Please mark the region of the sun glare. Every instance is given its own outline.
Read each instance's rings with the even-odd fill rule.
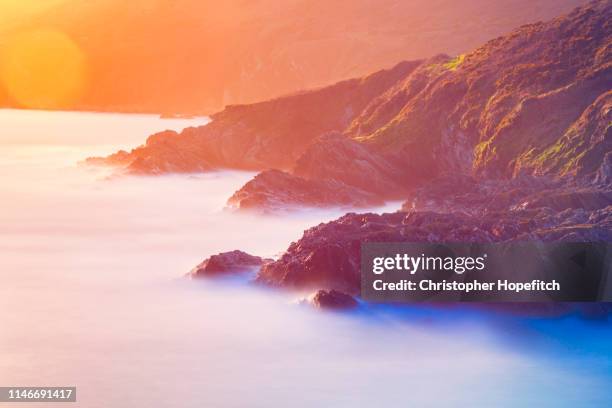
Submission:
[[[53,109],[69,108],[74,103],[82,96],[87,82],[86,73],[86,63],[84,55],[76,43],[64,33],[51,30],[36,30],[15,35],[2,45],[0,52],[0,80],[11,97],[24,108]]]

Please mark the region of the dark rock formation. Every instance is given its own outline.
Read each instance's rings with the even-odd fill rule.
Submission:
[[[477,178],[466,176],[447,174],[411,192],[411,199],[403,204],[403,210],[427,210],[441,212],[450,212],[460,210],[468,213],[477,214],[486,211],[502,211],[506,210],[548,208],[557,212],[572,209],[596,210],[612,204],[612,187],[568,184],[548,177],[541,177],[523,176],[509,180],[481,180]]]
[[[202,277],[210,277],[251,272],[260,267],[271,260],[261,258],[235,249],[234,251],[226,252],[211,256],[195,267],[191,272],[191,276],[199,278]]]
[[[351,296],[336,290],[318,290],[311,300],[313,306],[321,309],[332,310],[346,310],[356,308],[358,305],[357,301]]]
[[[503,182],[480,184],[475,179],[447,177],[413,192],[415,199],[404,204],[403,211],[389,214],[348,214],[332,222],[321,224],[305,231],[301,239],[291,244],[281,258],[264,266],[256,279],[269,285],[296,288],[317,288],[334,289],[355,295],[360,293],[360,248],[362,242],[485,242],[534,241],[612,242],[612,190],[584,190],[564,189],[553,182],[545,183],[539,178],[528,177]]]

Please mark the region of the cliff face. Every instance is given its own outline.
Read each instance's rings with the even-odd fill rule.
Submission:
[[[521,173],[540,173],[562,175],[568,172],[553,162],[561,160],[566,162],[582,160],[580,175],[590,177],[602,162],[601,152],[605,129],[588,128],[584,122],[602,119],[612,78],[612,4],[608,1],[600,1],[549,22],[527,25],[506,36],[495,39],[472,52],[450,60],[438,58],[423,64],[398,85],[372,103],[352,124],[346,134],[383,151],[394,151],[403,157],[405,168],[432,175],[451,170],[473,171],[486,176],[511,177]],[[599,136],[585,136],[579,145],[569,140],[577,132],[599,132]]]
[[[597,184],[610,185],[612,180],[612,174],[609,164],[612,159],[612,91],[607,91],[597,98],[565,132],[556,142],[537,152],[528,152],[516,162],[518,168],[524,167],[537,173],[548,174],[552,173],[579,179],[591,176]]]

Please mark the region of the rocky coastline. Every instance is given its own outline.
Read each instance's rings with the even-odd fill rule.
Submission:
[[[394,199],[405,202],[395,214],[352,213],[309,229],[276,260],[266,260],[239,252],[215,255],[197,267],[194,276],[206,276],[253,267],[258,270],[255,281],[268,286],[315,291],[318,306],[340,304],[356,306],[349,300],[360,295],[359,254],[361,242],[503,242],[530,241],[612,242],[612,6],[609,1],[595,1],[553,20],[526,25],[507,35],[492,40],[472,52],[452,58],[442,54],[423,61],[402,62],[391,69],[326,87],[251,105],[232,106],[213,116],[210,124],[176,133],[167,131],[151,136],[143,146],[103,158],[89,158],[90,163],[114,165],[132,174],[188,173],[221,168],[245,169],[261,171],[228,199],[228,205],[239,210],[273,213],[297,207],[327,207],[368,208]]]

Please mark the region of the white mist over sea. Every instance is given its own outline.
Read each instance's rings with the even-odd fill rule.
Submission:
[[[386,307],[373,307],[349,314],[322,313],[297,304],[291,295],[249,286],[246,282],[193,281],[183,277],[191,268],[211,254],[238,248],[260,256],[275,256],[300,237],[304,229],[340,215],[341,211],[313,211],[275,217],[242,216],[223,209],[227,198],[253,174],[227,171],[203,174],[154,177],[109,177],[109,170],[77,165],[87,156],[103,155],[140,144],[153,132],[201,124],[207,120],[162,120],[155,116],[0,110],[0,386],[77,386],[77,403],[69,406],[93,408],[214,407],[324,407],[488,406],[587,407],[612,406],[612,329],[609,322],[587,321],[572,316],[554,319],[530,319],[468,311],[413,309],[399,311]]]

